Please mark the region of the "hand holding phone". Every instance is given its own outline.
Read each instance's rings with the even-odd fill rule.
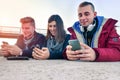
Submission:
[[[72,50],[75,50],[73,51],[81,49],[80,42],[76,39],[72,40],[69,40],[69,45],[73,46],[72,47]]]

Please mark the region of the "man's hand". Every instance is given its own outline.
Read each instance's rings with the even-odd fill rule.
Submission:
[[[77,52],[81,54],[77,55],[78,56],[80,57],[80,60],[89,61],[94,61],[96,58],[96,54],[94,50],[90,47],[87,45],[83,43],[80,43],[80,45],[81,45],[83,49],[76,51]]]
[[[76,53],[77,49],[76,51],[72,51],[72,46],[70,45],[67,46],[66,54],[68,59],[71,60],[79,60],[80,59],[79,56],[76,56],[80,54],[77,52]]]
[[[0,54],[2,56],[7,57],[11,55],[8,51],[7,46],[8,45],[10,45],[8,43],[3,41],[2,43],[4,44],[1,45]]]
[[[7,49],[10,54],[13,55],[17,55],[15,56],[20,55],[20,52],[22,52],[22,48],[21,50],[17,45],[7,45]]]
[[[85,44],[81,43],[80,44],[82,48],[82,49],[74,51],[71,50],[72,46],[68,45],[67,48],[66,52],[67,56],[68,59],[71,60],[78,60],[79,59],[85,61],[94,61],[96,59],[96,55],[94,50],[92,48]]]
[[[1,48],[0,51],[0,56],[2,56],[7,57],[11,55],[7,50],[6,48]]]

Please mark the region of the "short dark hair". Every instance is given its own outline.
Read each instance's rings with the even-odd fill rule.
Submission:
[[[95,9],[94,5],[90,2],[85,1],[81,3],[80,3],[79,7],[83,7],[86,6],[91,5],[93,11],[95,11]]]
[[[35,28],[35,20],[31,17],[24,17],[20,19],[20,21],[22,24],[27,23],[31,23]]]
[[[50,22],[55,21],[56,23],[56,36],[55,37],[56,41],[61,42],[65,39],[66,31],[65,33],[64,24],[62,18],[58,15],[51,15],[48,20],[48,23],[52,23]],[[51,35],[52,35],[48,29],[47,30],[47,36],[46,37],[47,39],[51,37]],[[49,26],[48,25],[48,27],[49,27]]]

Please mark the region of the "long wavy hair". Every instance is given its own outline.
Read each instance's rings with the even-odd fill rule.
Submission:
[[[60,42],[64,41],[66,33],[64,28],[64,24],[62,18],[58,15],[53,15],[51,16],[50,16],[48,20],[48,24],[52,22],[53,21],[57,22],[56,23],[56,35],[54,36],[56,41],[59,42]],[[47,28],[47,36],[46,37],[47,39],[51,37],[52,35],[50,32],[48,28],[49,26]]]

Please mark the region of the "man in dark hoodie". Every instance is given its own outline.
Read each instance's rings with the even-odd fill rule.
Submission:
[[[20,19],[21,25],[22,34],[19,36],[15,45],[4,44],[0,47],[2,47],[0,51],[0,54],[4,56],[23,56],[32,57],[32,53],[33,49],[35,46],[39,46],[41,48],[45,46],[46,42],[45,36],[42,34],[36,32],[35,29],[35,22],[33,18],[31,17],[25,17]]]

